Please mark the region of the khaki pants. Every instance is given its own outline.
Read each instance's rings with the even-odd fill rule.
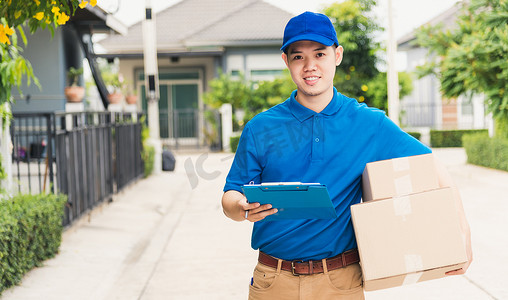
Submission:
[[[294,276],[291,272],[281,270],[281,262],[279,259],[279,265],[277,269],[272,268],[258,263],[254,271],[252,283],[249,288],[249,300],[317,300],[321,299],[360,300],[364,299],[361,268],[358,263],[334,270],[328,272],[324,262],[325,272],[320,274]]]

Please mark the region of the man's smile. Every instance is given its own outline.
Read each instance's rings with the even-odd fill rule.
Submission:
[[[312,76],[310,77],[306,77],[302,78],[306,81],[307,84],[313,84],[317,82],[320,77],[316,76]]]

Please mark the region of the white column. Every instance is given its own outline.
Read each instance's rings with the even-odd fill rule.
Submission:
[[[228,103],[225,103],[220,107],[222,132],[222,140],[223,150],[226,151],[231,151],[230,142],[230,137],[232,136],[233,132],[232,109],[232,105]]]
[[[142,24],[143,36],[143,44],[144,66],[147,106],[148,124],[150,135],[149,143],[155,147],[154,173],[158,173],[162,171],[162,144],[160,140],[159,117],[158,103],[159,97],[159,87],[158,76],[157,55],[156,32],[155,12],[152,9],[151,0],[146,0],[145,18]]]
[[[388,0],[388,34],[388,58],[387,62],[388,66],[387,72],[388,104],[388,115],[395,124],[399,125],[399,90],[398,75],[395,62],[396,58],[397,46],[394,34],[393,22],[392,5],[392,0]]]
[[[71,114],[67,114],[65,117],[66,123],[66,130],[71,130],[73,127],[73,116],[76,116],[70,113],[79,113],[80,113],[85,111],[84,102],[74,103],[67,102],[65,105],[65,112]]]
[[[473,98],[472,102],[473,108],[473,118],[474,116],[473,127],[475,129],[480,129],[484,128],[487,122],[486,121],[485,107],[484,96],[482,95],[474,95]]]
[[[9,196],[12,192],[12,186],[13,182],[12,173],[12,152],[13,148],[10,133],[10,122],[8,119],[5,125],[0,117],[0,132],[1,134],[0,139],[0,143],[1,163],[5,173],[7,177],[1,182],[1,186],[7,193]],[[10,112],[10,106],[8,103],[4,103],[3,111]]]

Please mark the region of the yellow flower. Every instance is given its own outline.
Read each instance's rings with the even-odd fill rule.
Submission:
[[[363,90],[361,91],[365,91],[364,92],[368,90],[368,86],[366,85],[362,85],[361,89]]]
[[[97,3],[97,0],[90,0],[90,5],[93,7],[95,7]]]
[[[10,39],[9,41],[8,35],[12,35],[14,32],[14,30],[12,29],[7,25],[0,24],[0,43],[6,44],[10,44]]]
[[[52,8],[53,15],[54,14],[56,15],[60,12],[60,8],[55,6]]]
[[[0,43],[5,44],[10,44],[10,40],[9,39],[1,29],[0,32]],[[1,24],[0,26],[2,26]]]
[[[42,20],[44,16],[44,12],[40,12],[36,13],[33,17],[40,21],[41,20]]]
[[[82,1],[79,5],[79,6],[81,9],[85,8],[88,2],[89,1]]]
[[[44,21],[48,24],[51,24],[52,20],[48,18]]]
[[[66,15],[66,14],[62,12],[62,13],[57,16],[57,23],[60,25],[64,25],[70,18],[70,17]]]
[[[349,70],[352,72],[356,71],[355,70],[355,67],[354,66],[350,66]]]
[[[14,14],[15,18],[18,19],[21,15],[21,11],[16,11]]]
[[[359,98],[359,102],[364,102],[365,99],[364,96],[360,96]]]
[[[40,5],[40,1],[38,0],[34,0],[34,1],[38,7]]]
[[[345,78],[346,80],[350,80],[351,78],[352,77],[348,74],[346,74]]]
[[[7,25],[6,24],[5,29],[6,34],[10,35],[14,34],[14,30]]]

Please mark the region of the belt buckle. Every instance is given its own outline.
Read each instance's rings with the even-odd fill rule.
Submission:
[[[301,263],[305,262],[302,260],[294,260],[292,261],[291,262],[291,269],[292,273],[294,276],[298,276],[300,274],[296,274],[295,271],[295,263]]]

